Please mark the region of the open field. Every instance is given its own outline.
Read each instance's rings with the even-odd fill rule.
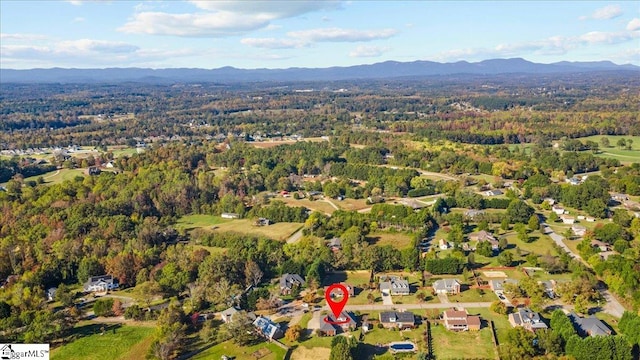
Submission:
[[[405,233],[397,232],[395,233],[378,231],[373,233],[369,234],[366,238],[370,245],[374,245],[381,246],[390,245],[395,248],[401,250],[410,247],[411,243],[411,237]]]
[[[210,231],[223,232],[231,231],[249,235],[263,236],[277,240],[285,240],[302,227],[302,223],[277,223],[266,226],[256,226],[253,219],[223,219],[219,216],[198,214],[193,214],[182,217],[176,224],[176,229],[188,231],[198,228],[206,229]]]
[[[328,360],[331,352],[330,348],[322,348],[318,347],[314,348],[307,348],[303,346],[299,346],[291,353],[291,360]]]
[[[433,340],[434,354],[437,359],[459,359],[464,358],[487,359],[495,359],[496,355],[496,351],[491,340],[491,331],[488,325],[483,322],[483,327],[480,331],[468,332],[455,332],[447,330],[443,325],[432,326],[431,329]]]
[[[334,201],[334,205],[335,204],[342,209],[347,210],[359,210],[367,208],[372,206],[366,204],[366,199],[355,199],[345,198],[344,200],[340,201]]]
[[[283,140],[275,141],[250,142],[251,145],[257,148],[269,148],[281,145],[289,145],[294,144],[300,141],[307,142],[321,142],[326,140],[319,137],[312,137],[310,138],[304,138],[301,140]]]
[[[640,136],[631,136],[609,135],[595,135],[587,137],[579,138],[577,139],[583,142],[590,140],[598,143],[600,146],[599,153],[595,156],[602,157],[613,158],[618,160],[622,163],[640,162]],[[621,148],[617,146],[617,142],[621,139],[629,140],[628,139],[634,140],[630,151],[625,148]],[[607,137],[610,143],[610,147],[604,147],[599,143],[603,137]]]
[[[302,199],[296,200],[291,197],[285,198],[279,197],[276,199],[282,201],[289,206],[297,207],[302,206],[307,208],[313,211],[317,211],[326,214],[332,214],[336,209],[332,205],[325,201],[317,200],[311,201],[307,199]]]
[[[258,358],[253,354],[264,354],[264,356],[259,358],[262,360],[279,360],[284,359],[286,354],[285,350],[272,343],[264,342],[248,347],[242,347],[230,341],[227,341],[216,345],[192,357],[191,359],[198,360],[219,360],[224,355],[234,358],[236,360],[254,360]]]
[[[229,222],[222,223],[218,225],[211,231],[218,232],[224,232],[231,231],[249,235],[262,236],[277,240],[281,240],[284,241],[301,228],[304,225],[300,223],[277,223],[267,226],[258,226],[254,225],[254,220],[248,219],[237,219]]]
[[[86,359],[97,360],[128,359],[141,359],[145,357],[152,340],[155,329],[153,327],[133,326],[123,326],[112,324],[86,324],[75,327],[74,332],[80,338],[59,348],[52,350],[51,355],[52,360],[63,360],[70,359],[79,360]],[[105,328],[104,335],[101,335],[101,327]]]
[[[190,215],[186,215],[179,219],[176,225],[176,229],[181,230],[191,230],[197,228],[203,228],[224,223],[231,221],[227,219],[223,219],[219,216],[203,214],[192,214]]]

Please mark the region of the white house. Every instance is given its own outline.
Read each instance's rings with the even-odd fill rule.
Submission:
[[[561,206],[557,205],[553,205],[552,207],[552,211],[558,215],[563,215],[565,213],[565,209]]]
[[[241,216],[239,214],[235,213],[222,213],[221,216],[222,218],[227,219],[237,219]]]
[[[441,250],[445,250],[449,247],[447,242],[443,239],[440,239],[439,242],[439,247]]]
[[[90,277],[84,285],[84,292],[102,292],[115,289],[119,287],[119,285],[116,279],[114,279],[112,275],[102,275]]]
[[[560,217],[564,225],[565,224],[574,224],[575,222],[575,218],[571,216],[568,216],[564,215]]]
[[[572,225],[571,229],[575,236],[584,236],[586,232],[586,227],[579,225],[574,225],[576,224]]]

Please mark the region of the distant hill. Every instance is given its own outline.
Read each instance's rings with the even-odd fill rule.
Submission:
[[[366,65],[343,67],[314,68],[260,69],[241,69],[230,67],[214,69],[178,68],[159,69],[139,68],[73,69],[58,68],[21,70],[0,69],[0,83],[22,82],[21,83],[106,83],[131,82],[160,83],[191,82],[215,82],[226,83],[272,81],[327,81],[359,79],[376,79],[402,77],[417,77],[460,74],[489,75],[517,73],[524,74],[546,74],[625,70],[630,71],[640,71],[640,67],[632,65],[617,65],[609,61],[591,62],[561,62],[550,64],[535,63],[519,58],[495,59],[472,63],[464,61],[452,63],[442,63],[427,61],[401,62],[391,61]]]

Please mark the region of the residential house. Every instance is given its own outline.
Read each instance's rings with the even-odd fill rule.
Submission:
[[[593,217],[590,217],[588,216],[584,219],[588,222],[594,222],[597,220]]]
[[[101,173],[101,169],[99,167],[95,166],[92,166],[88,168],[87,173],[89,175],[99,175]]]
[[[338,283],[343,286],[347,289],[348,295],[349,297],[355,296],[355,287],[343,282]],[[327,285],[324,289],[326,293],[326,291],[329,287]]]
[[[584,236],[586,232],[586,227],[579,225],[574,225],[576,224],[572,225],[571,229],[575,236]]]
[[[384,202],[384,198],[380,196],[371,196],[367,198],[368,203],[371,204],[383,203]]]
[[[476,219],[476,218],[485,214],[485,212],[484,210],[480,210],[470,209],[465,211],[464,216],[469,219],[472,220]]]
[[[337,237],[335,237],[333,238],[327,242],[327,246],[333,251],[335,252],[336,251],[341,250],[341,239]]]
[[[613,193],[615,194],[611,194],[611,199],[618,202],[622,203],[629,200],[629,199],[628,195],[619,193]]]
[[[428,206],[427,205],[414,199],[403,199],[399,202],[405,206],[411,207],[414,210],[418,210]]]
[[[599,252],[598,254],[601,259],[605,261],[608,260],[609,257],[613,255],[619,255],[619,253],[615,251],[605,251],[603,252]]]
[[[111,161],[107,162],[104,166],[106,168],[114,168],[114,164],[113,161]]]
[[[289,273],[281,275],[283,276],[280,279],[280,291],[282,295],[287,295],[291,294],[292,290],[295,288],[299,288],[305,285],[305,281],[300,275],[296,274],[287,274]]]
[[[545,198],[543,201],[547,202],[549,205],[553,206],[555,203],[556,202],[555,199],[551,198]]]
[[[240,215],[236,213],[222,213],[221,216],[222,218],[227,219],[236,219],[240,218]]]
[[[547,280],[545,281],[538,281],[538,284],[542,285],[544,289],[545,293],[550,299],[554,299],[556,296],[555,290],[556,288],[556,281],[554,280]]]
[[[563,215],[565,212],[565,208],[559,205],[553,205],[552,207],[552,211],[558,215]]]
[[[563,224],[574,224],[575,222],[575,218],[571,216],[565,215],[561,215],[560,218],[562,220]]]
[[[253,323],[259,333],[263,336],[268,339],[277,339],[283,337],[283,332],[280,326],[268,318],[259,315]]]
[[[445,250],[449,248],[449,246],[445,239],[440,239],[439,242],[439,247],[441,250]]]
[[[527,308],[521,308],[516,311],[508,316],[509,321],[512,327],[516,327],[520,326],[526,329],[526,330],[534,332],[541,329],[548,329],[547,325],[542,321],[539,314]]]
[[[492,250],[497,251],[499,250],[499,241],[490,233],[484,230],[483,230],[469,234],[469,239],[475,241],[482,242],[487,241],[491,244]]]
[[[328,314],[325,319],[321,319],[320,330],[324,336],[335,336],[339,332],[346,332],[356,330],[357,324],[353,317],[346,311],[342,311],[336,319],[335,315],[332,313]]]
[[[598,319],[593,315],[589,317],[583,318],[572,312],[569,315],[569,317],[576,326],[579,333],[593,337],[598,336],[607,336],[612,334],[611,329],[602,321]]]
[[[384,328],[397,328],[401,329],[414,328],[416,324],[415,316],[412,312],[406,311],[399,312],[397,311],[389,311],[385,312],[381,312],[379,315],[379,320]]]
[[[380,291],[383,293],[391,295],[410,295],[410,287],[408,281],[394,276],[389,276],[387,277],[381,277],[379,285]]]
[[[466,310],[459,310],[452,309],[444,311],[442,318],[444,322],[445,329],[453,331],[479,331],[481,326],[481,321],[479,316],[470,316]]]
[[[52,287],[48,289],[47,289],[46,293],[47,299],[47,301],[53,301],[55,300],[55,296],[57,291],[57,288],[56,287]]]
[[[595,240],[595,239],[591,241],[591,246],[599,248],[600,251],[605,252],[610,250],[610,245],[604,242],[597,240]]]
[[[84,292],[104,292],[110,290],[116,289],[119,285],[116,279],[114,279],[112,275],[102,275],[98,276],[94,276],[90,277],[84,285]]]
[[[436,294],[449,294],[454,295],[460,293],[461,289],[461,283],[456,279],[442,279],[434,282],[432,286],[433,290]]]
[[[490,190],[483,192],[483,195],[490,197],[491,196],[496,196],[503,195],[503,193],[501,190],[497,189],[493,189],[491,190]]]
[[[271,224],[271,221],[269,219],[265,218],[260,218],[256,220],[255,225],[258,226],[267,226]]]
[[[571,177],[573,178],[567,178],[565,181],[571,185],[576,186],[581,184],[581,180],[576,177]]]
[[[235,307],[230,307],[220,313],[223,322],[226,323],[233,321],[233,316],[242,310],[239,309]],[[247,312],[247,315],[251,320],[255,320],[256,318],[255,314],[252,312]]]

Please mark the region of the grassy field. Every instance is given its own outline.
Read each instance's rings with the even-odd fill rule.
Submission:
[[[347,198],[341,201],[334,201],[334,203],[342,209],[351,211],[355,210],[359,210],[367,208],[372,206],[366,204],[366,199],[351,199]]]
[[[224,355],[234,358],[236,360],[254,360],[259,358],[262,360],[279,360],[284,359],[286,354],[285,350],[272,343],[264,342],[248,347],[242,347],[230,341],[228,341],[216,345],[192,357],[191,359],[198,360],[219,360]],[[265,355],[261,357],[255,356],[259,353]]]
[[[223,219],[219,216],[202,214],[191,214],[183,217],[179,219],[176,225],[176,229],[181,230],[191,230],[197,228],[203,228],[224,223],[231,221],[232,220]]]
[[[336,209],[332,205],[327,202],[321,200],[317,200],[311,201],[307,199],[301,199],[297,200],[290,197],[288,198],[283,198],[279,197],[276,199],[282,201],[289,206],[293,206],[295,207],[302,206],[307,208],[313,211],[317,211],[326,214],[332,214]]]
[[[397,232],[397,233],[386,232],[382,232],[378,232],[372,233],[367,236],[367,240],[371,245],[376,244],[374,245],[381,246],[390,245],[397,249],[401,250],[409,247],[411,243],[411,237],[404,233]]]
[[[298,230],[303,225],[300,223],[277,223],[267,226],[256,226],[253,219],[222,219],[221,217],[212,215],[193,214],[185,216],[178,220],[175,228],[179,230],[189,231],[198,228],[206,229],[210,231],[223,232],[231,231],[249,235],[263,236],[278,240],[285,240]]]
[[[590,140],[600,144],[600,152],[595,156],[601,157],[605,157],[618,159],[622,163],[640,162],[640,136],[600,135],[595,135],[578,139],[583,142]],[[628,139],[634,140],[630,151],[623,147],[623,149],[617,146],[617,142],[621,139],[629,140]],[[603,137],[609,138],[610,146],[606,148],[601,145],[600,142]]]
[[[111,324],[85,324],[76,327],[74,332],[79,338],[72,342],[61,347],[54,349],[51,354],[51,360],[64,360],[69,359],[80,360],[84,360],[142,359],[145,357],[152,340],[155,329],[153,327],[133,326],[122,326]],[[101,329],[104,325],[105,330],[104,335],[101,335]]]
[[[463,358],[488,359],[495,359],[496,352],[491,339],[491,331],[487,324],[480,331],[470,332],[455,332],[447,330],[441,325],[431,327],[435,359],[459,359]]]

